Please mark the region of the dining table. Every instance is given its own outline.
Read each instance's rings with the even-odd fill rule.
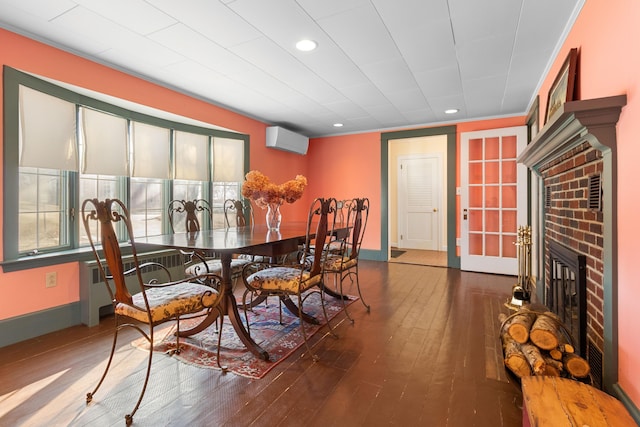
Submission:
[[[269,230],[266,225],[256,225],[206,230],[194,232],[182,232],[136,238],[137,244],[153,246],[155,248],[166,248],[203,253],[214,252],[220,256],[221,264],[221,284],[223,288],[223,299],[221,306],[223,314],[227,315],[236,333],[248,350],[261,359],[269,361],[269,353],[253,340],[242,320],[238,303],[234,294],[231,270],[231,261],[235,255],[244,254],[266,257],[273,259],[297,251],[300,244],[304,244],[307,234],[307,222],[289,222],[281,224],[280,230]],[[186,331],[181,331],[181,336],[189,336],[202,331],[211,325],[216,321],[219,313],[215,310],[211,310],[200,324]],[[284,305],[294,314],[298,314],[297,306],[288,298],[283,298]],[[325,286],[324,291],[335,298],[349,299]],[[303,314],[303,320],[314,323],[318,322],[313,318]]]

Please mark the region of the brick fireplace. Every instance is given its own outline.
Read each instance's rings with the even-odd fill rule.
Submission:
[[[571,324],[570,329],[581,353],[590,362],[594,384],[605,389],[617,380],[617,353],[616,211],[616,142],[615,127],[622,108],[626,103],[625,96],[566,102],[551,121],[544,126],[519,157],[518,161],[525,164],[535,175],[532,189],[537,195],[538,205],[530,208],[537,210],[538,224],[531,225],[538,228],[537,239],[533,244],[541,255],[538,261],[534,298],[562,316],[565,324]]]

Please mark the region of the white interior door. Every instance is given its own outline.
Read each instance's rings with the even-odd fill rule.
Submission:
[[[437,156],[418,156],[414,157],[400,157],[398,168],[398,248],[433,250],[439,250],[440,198],[440,165],[441,159]]]
[[[516,242],[518,226],[527,224],[527,206],[526,167],[516,162],[517,155],[526,147],[526,126],[514,127],[461,134],[461,212],[461,270],[513,275],[518,275]]]

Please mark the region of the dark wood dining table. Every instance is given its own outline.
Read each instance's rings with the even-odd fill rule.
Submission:
[[[259,225],[177,233],[145,237],[136,239],[137,243],[158,247],[178,249],[189,251],[214,252],[220,256],[222,266],[221,277],[224,290],[223,312],[227,315],[234,329],[245,346],[258,357],[264,360],[269,360],[269,354],[253,340],[244,325],[240,316],[238,304],[234,295],[231,273],[231,260],[235,254],[246,254],[264,256],[273,258],[296,251],[299,244],[304,243],[306,236],[307,224],[303,222],[289,222],[282,224],[279,231],[269,231],[265,225]],[[187,331],[182,331],[181,335],[187,336],[200,332],[215,322],[218,315],[213,309],[204,320],[194,328]],[[328,290],[331,295],[338,298],[345,298],[340,295]],[[290,300],[285,302],[292,305]]]

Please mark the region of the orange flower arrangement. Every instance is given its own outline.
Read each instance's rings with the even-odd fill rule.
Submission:
[[[271,204],[275,204],[279,205],[285,202],[292,203],[300,198],[307,184],[307,179],[302,175],[298,175],[293,179],[279,185],[270,182],[269,178],[257,170],[253,170],[246,174],[246,179],[242,186],[241,194],[246,198],[254,200],[259,207],[264,208]]]

